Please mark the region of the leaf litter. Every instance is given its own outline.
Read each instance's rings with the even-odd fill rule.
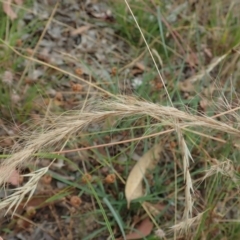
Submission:
[[[127,201],[128,205],[128,209],[130,207],[130,203],[131,201],[140,197],[144,196],[143,183],[143,181],[146,176],[147,171],[153,170],[159,160],[162,149],[163,148],[159,145],[161,144],[157,144],[154,146],[140,158],[134,166],[129,174],[126,183],[125,190],[125,194]]]

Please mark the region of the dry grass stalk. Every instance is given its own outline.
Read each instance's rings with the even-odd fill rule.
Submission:
[[[0,204],[0,209],[4,209],[7,208],[6,214],[13,208],[12,216],[13,216],[19,205],[27,194],[29,194],[27,202],[32,196],[37,186],[38,182],[42,176],[47,173],[48,169],[48,167],[45,167],[28,174],[22,175],[25,177],[26,177],[30,178],[26,184],[24,186],[16,188],[14,193],[11,195],[5,198]]]
[[[187,220],[192,217],[192,209],[193,205],[192,196],[191,194],[194,192],[193,188],[192,181],[189,170],[190,165],[189,160],[190,159],[192,159],[193,160],[186,143],[181,132],[178,132],[178,137],[180,145],[183,155],[183,166],[184,180],[186,185],[185,188],[185,206],[183,218],[185,221],[189,221]]]
[[[192,218],[189,218],[186,222],[185,220],[174,225],[170,228],[170,232],[175,231],[182,233],[187,229],[189,229],[195,225],[195,226],[200,223],[204,213],[206,212],[201,212],[203,213],[200,213],[196,216]]]
[[[62,144],[67,138],[87,129],[92,124],[102,124],[109,117],[116,117],[120,118],[129,117],[136,115],[141,116],[150,116],[158,121],[176,129],[176,122],[178,122],[178,128],[197,127],[213,129],[232,134],[239,135],[240,131],[229,124],[226,124],[209,117],[192,115],[186,112],[181,111],[173,107],[162,106],[144,101],[140,101],[132,97],[119,97],[119,100],[101,101],[101,105],[98,103],[90,103],[84,112],[72,111],[53,119],[51,123],[45,125],[45,129],[39,133],[34,132],[32,135],[26,134],[21,137],[26,140],[21,145],[21,149],[17,148],[12,156],[2,162],[1,166],[3,166],[4,171],[0,171],[0,185],[7,181],[9,174],[17,168],[17,167],[30,161],[33,155],[41,151],[48,151],[53,145],[56,149],[57,144]],[[190,216],[192,203],[191,200],[191,194],[192,184],[188,170],[190,153],[182,136],[180,135],[180,142],[183,153],[185,166],[183,167],[187,185],[186,189],[187,193],[187,204],[186,213],[189,218]],[[28,184],[22,187],[31,191]],[[17,197],[17,194],[8,199],[14,200],[14,196]],[[3,201],[0,205],[7,204]],[[10,200],[7,201],[10,205]]]

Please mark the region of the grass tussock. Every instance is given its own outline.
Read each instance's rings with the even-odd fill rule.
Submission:
[[[171,1],[167,4],[143,1],[111,1],[117,21],[111,26],[113,19],[111,10],[100,14],[94,11],[105,9],[105,5],[91,9],[92,5],[81,5],[78,9],[83,17],[76,26],[84,26],[78,29],[85,45],[81,47],[81,41],[73,33],[76,29],[64,22],[69,13],[62,15],[63,11],[74,10],[58,3],[50,8],[46,22],[34,15],[40,10],[37,4],[26,20],[26,41],[17,41],[17,35],[12,37],[17,25],[12,27],[5,18],[7,37],[4,29],[0,31],[0,45],[3,56],[14,55],[17,63],[10,69],[12,59],[8,57],[1,73],[4,81],[0,81],[0,108],[7,121],[12,118],[18,124],[28,125],[16,136],[12,137],[14,143],[8,155],[1,155],[0,170],[0,185],[4,187],[8,184],[9,178],[16,170],[27,169],[23,176],[26,181],[1,200],[0,209],[16,217],[22,201],[26,204],[33,197],[39,183],[48,172],[67,187],[49,198],[61,198],[61,193],[69,204],[68,191],[78,190],[78,201],[83,195],[92,205],[92,210],[88,212],[102,215],[94,222],[104,221],[105,225],[102,231],[98,224],[97,231],[85,239],[94,239],[101,231],[111,239],[121,235],[126,239],[126,232],[139,224],[145,218],[158,229],[149,239],[161,238],[166,239],[209,239],[219,235],[239,239],[240,231],[238,226],[226,224],[238,218],[237,210],[240,205],[237,195],[239,190],[239,110],[239,72],[238,68],[240,39],[238,28],[240,20],[236,10],[240,5],[233,1],[229,4],[225,1],[204,1],[195,2]],[[125,181],[135,161],[157,142],[163,150],[158,164],[151,174],[144,176],[144,181],[146,194],[131,203],[131,208],[127,210],[124,194]],[[58,42],[60,50],[55,48],[55,33],[67,42]],[[38,31],[28,19],[32,19],[43,31]],[[64,239],[59,219],[55,219]],[[104,18],[99,26],[99,16]],[[52,47],[51,51],[46,47],[49,43]],[[91,24],[86,26],[87,18]],[[48,158],[47,164],[41,164]],[[68,170],[70,164],[74,170]],[[19,83],[13,85],[17,78]],[[82,214],[79,210],[77,218]],[[82,180],[78,181],[80,175]],[[32,121],[36,117],[37,121]]]
[[[199,134],[213,130],[221,131],[223,133],[227,133],[238,136],[240,132],[233,124],[227,124],[221,121],[217,121],[215,117],[201,116],[193,115],[173,107],[163,106],[138,99],[133,97],[119,96],[119,100],[102,100],[100,104],[96,102],[87,104],[85,111],[72,111],[57,117],[51,117],[51,123],[45,121],[44,128],[38,131],[22,135],[19,143],[11,156],[3,161],[0,168],[2,170],[0,176],[0,184],[4,184],[13,171],[20,166],[26,165],[38,154],[49,151],[54,146],[61,146],[67,138],[73,137],[85,132],[90,126],[96,124],[100,127],[103,127],[105,122],[110,118],[122,119],[136,116],[140,117],[144,116],[148,116],[167,127],[169,132],[174,132],[176,128],[176,122],[178,127],[181,132],[194,130],[195,132],[200,126],[202,130]],[[184,215],[186,219],[191,218],[191,211],[193,204],[191,196],[193,189],[190,173],[187,169],[190,167],[189,158],[192,158],[185,142],[183,138],[179,137],[184,158],[183,163],[184,178],[187,184],[185,190],[187,207]],[[24,195],[29,192],[33,192],[39,178],[38,175],[33,173],[29,182],[6,200],[1,202],[0,207],[4,208],[9,205],[11,207],[22,200]],[[208,171],[202,180],[204,180],[212,175],[219,173],[233,177],[233,170],[228,161],[213,165]],[[162,135],[166,132],[156,132],[155,136]],[[118,142],[110,144],[118,144]],[[147,138],[147,135],[142,138]]]

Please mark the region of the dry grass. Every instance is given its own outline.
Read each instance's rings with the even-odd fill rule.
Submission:
[[[98,99],[98,101],[86,100],[83,108],[77,111],[70,111],[58,116],[51,115],[40,124],[36,130],[33,128],[27,132],[22,133],[17,144],[13,148],[11,156],[3,161],[0,166],[0,185],[4,185],[7,181],[12,172],[34,160],[36,156],[47,152],[60,154],[67,153],[61,148],[67,140],[83,134],[92,126],[98,126],[98,128],[106,130],[106,122],[110,119],[116,119],[120,121],[129,118],[147,116],[165,128],[164,130],[153,134],[127,140],[123,143],[137,141],[147,138],[155,137],[173,132],[176,133],[179,148],[181,152],[183,166],[182,171],[184,179],[185,199],[185,203],[182,221],[172,226],[171,231],[177,231],[188,230],[192,227],[199,224],[205,212],[200,213],[193,218],[192,214],[194,203],[194,184],[192,180],[190,170],[191,164],[194,160],[188,147],[187,142],[184,137],[184,132],[190,132],[202,137],[224,143],[227,141],[212,135],[211,132],[215,131],[219,132],[221,136],[226,133],[234,137],[239,137],[240,131],[236,122],[240,121],[237,111],[240,107],[234,108],[227,104],[224,106],[226,110],[211,117],[198,113],[194,114],[187,111],[180,110],[174,106],[163,79],[156,64],[150,49],[148,45],[146,46],[156,67],[166,93],[170,106],[164,106],[129,96],[115,96],[97,85],[51,65],[40,61],[31,56],[27,57],[23,55],[15,49],[10,47],[14,52],[26,58],[26,59],[56,70],[75,78],[113,98],[108,100]],[[30,179],[24,186],[17,188],[15,193],[3,200],[0,204],[0,209],[4,209],[9,208],[6,212],[17,207],[27,194],[30,198],[34,191],[41,176],[47,172],[48,167],[34,172],[26,176]],[[211,176],[221,174],[230,178],[237,184],[235,172],[230,160],[223,162],[216,160],[211,162],[211,166],[197,183],[202,182]],[[205,74],[209,74],[218,64],[226,58],[231,51],[229,49],[227,53],[218,58],[201,71],[187,79],[185,83],[193,83],[199,81]],[[70,150],[67,151],[78,151],[112,145],[116,145],[123,142],[115,142],[90,147]],[[217,120],[225,115],[232,116],[234,120],[224,121]],[[147,43],[141,30],[137,22],[136,22],[143,39]],[[110,133],[112,125],[110,126],[109,131]],[[127,6],[131,9],[126,1]]]
[[[101,101],[101,104],[97,103],[89,103],[85,111],[77,111],[69,112],[58,117],[52,118],[49,124],[45,123],[45,128],[41,131],[21,136],[21,140],[26,139],[14,151],[13,155],[1,163],[1,169],[5,169],[0,173],[0,183],[3,184],[7,180],[9,175],[18,167],[26,164],[33,159],[35,154],[42,152],[46,152],[50,150],[52,146],[60,146],[65,142],[66,138],[73,137],[86,131],[91,124],[96,124],[101,127],[108,118],[116,118],[121,119],[134,116],[149,116],[168,127],[170,131],[175,131],[176,121],[179,122],[178,127],[181,131],[201,128],[207,130],[211,129],[234,135],[239,135],[240,131],[235,127],[230,125],[206,116],[200,116],[192,115],[186,112],[181,111],[173,107],[162,106],[152,103],[140,100],[133,97],[124,97],[119,96],[119,100],[115,100]],[[184,173],[186,184],[185,192],[186,196],[186,201],[184,217],[189,223],[193,204],[191,197],[193,192],[193,188],[189,170],[190,163],[189,162],[190,154],[185,142],[180,136],[181,149],[184,149]],[[20,203],[25,194],[30,192],[32,194],[36,186],[39,174],[32,173],[31,179],[21,189],[17,189],[17,192],[0,203],[0,208],[11,207]],[[223,167],[217,165],[211,168],[203,179],[208,177],[213,174],[218,173],[227,174],[230,165],[222,163]],[[164,134],[164,132],[157,132],[155,136]],[[143,136],[145,138],[150,136]]]

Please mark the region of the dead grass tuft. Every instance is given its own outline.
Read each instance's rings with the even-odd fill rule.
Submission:
[[[119,97],[119,100],[115,100],[101,101],[101,104],[94,102],[88,104],[84,111],[72,111],[52,119],[50,123],[45,123],[43,131],[33,132],[32,135],[27,134],[23,134],[22,139],[25,139],[20,147],[16,148],[13,155],[1,163],[1,169],[5,170],[0,172],[0,184],[4,184],[9,175],[19,166],[26,164],[33,159],[33,155],[37,153],[50,151],[52,145],[55,148],[64,142],[69,137],[87,130],[91,124],[96,124],[101,128],[106,119],[110,117],[125,118],[135,116],[149,116],[155,119],[160,123],[163,123],[174,131],[177,121],[178,123],[178,128],[182,130],[197,127],[215,130],[235,135],[239,135],[240,131],[232,124],[226,124],[215,119],[205,116],[196,116],[173,107],[163,106],[137,99],[133,97]],[[191,197],[191,193],[193,192],[193,188],[189,170],[189,158],[192,158],[182,135],[179,133],[179,138],[180,146],[183,151],[185,165],[183,170],[186,182],[186,207],[184,216],[187,221],[191,216],[191,211],[193,203]],[[30,180],[25,186],[21,187],[21,200],[25,194],[33,191],[37,183],[39,174],[33,173]],[[233,176],[229,173],[229,164],[223,163],[212,167],[205,177],[220,172],[226,174]],[[16,193],[0,203],[0,208],[8,206],[12,206],[17,203],[17,199],[20,195]]]
[[[195,225],[199,225],[197,224],[200,223],[204,213],[206,213],[204,212],[202,213],[200,213],[196,216],[192,218],[190,218],[186,221],[183,221],[176,224],[170,228],[170,232],[172,231],[176,231],[181,233],[180,234],[187,229],[189,229]]]
[[[202,179],[202,182],[211,176],[215,175],[220,173],[221,174],[224,176],[228,177],[235,183],[237,183],[237,179],[233,165],[231,160],[227,159],[226,160],[226,161],[221,162],[216,159],[212,159],[213,164],[212,165],[210,168],[211,169],[206,170],[206,174],[205,175]]]

